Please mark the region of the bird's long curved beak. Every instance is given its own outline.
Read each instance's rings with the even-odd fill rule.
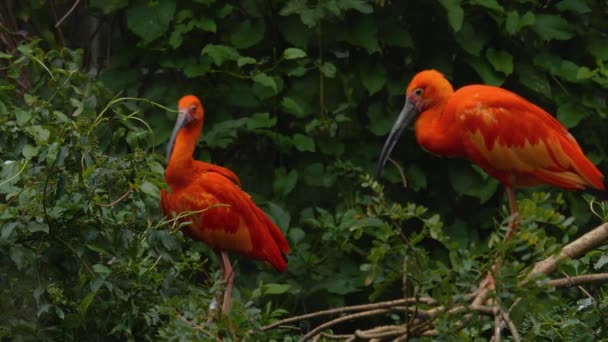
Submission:
[[[167,147],[166,153],[167,159],[167,164],[168,164],[172,154],[174,147],[175,141],[180,130],[184,127],[191,121],[189,114],[185,111],[180,110],[174,127],[169,141]]]
[[[385,164],[388,159],[393,148],[403,132],[419,114],[418,110],[415,104],[408,99],[407,98],[405,104],[392,128],[390,133],[385,143],[378,161],[376,171],[376,180],[380,179]]]

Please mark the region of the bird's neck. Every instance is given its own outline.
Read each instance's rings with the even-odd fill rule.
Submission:
[[[447,101],[442,101],[420,114],[420,115],[415,125],[416,137],[419,144],[426,150],[434,154],[452,157],[459,156],[462,143],[460,139],[455,139],[455,135],[452,133],[456,125],[445,111]]]
[[[202,123],[194,123],[185,127],[179,132],[165,172],[165,178],[170,187],[178,186],[186,182],[191,177],[186,170],[190,169],[193,162],[193,154],[195,150],[197,142],[200,136],[202,129]]]

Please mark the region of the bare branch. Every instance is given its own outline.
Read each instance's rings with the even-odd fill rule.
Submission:
[[[501,311],[501,315],[504,322],[506,322],[514,342],[520,342],[521,338],[514,323],[513,322],[510,318],[507,312],[503,311]]]
[[[355,319],[377,315],[387,313],[393,311],[389,309],[374,309],[376,310],[371,310],[363,312],[356,313],[340,317],[324,323],[311,330],[300,339],[301,342],[306,341],[314,336],[318,334],[322,331],[330,327],[339,323]]]
[[[580,237],[576,240],[562,248],[557,256],[552,256],[535,264],[533,269],[523,281],[518,284],[522,286],[530,281],[538,274],[548,275],[556,270],[558,262],[567,258],[576,258],[593,249],[605,243],[608,239],[608,223],[604,223],[596,228]]]
[[[546,282],[540,281],[536,283],[540,286],[546,284],[550,286],[558,288],[563,287],[570,287],[577,286],[583,284],[602,284],[608,282],[608,273],[602,273],[598,274],[582,275],[580,276],[568,277],[557,279],[553,279]]]
[[[80,0],[76,0],[72,6],[58,22],[56,23],[55,28],[58,28],[67,17],[74,11],[78,4],[79,4]]]
[[[427,297],[421,297],[419,298],[411,298],[388,301],[376,303],[351,306],[321,311],[303,315],[291,317],[260,328],[264,331],[274,328],[278,326],[313,318],[328,315],[338,314],[351,311],[360,311],[373,309],[384,308],[402,305],[407,303],[411,304],[415,303],[433,305],[437,302],[433,298]]]

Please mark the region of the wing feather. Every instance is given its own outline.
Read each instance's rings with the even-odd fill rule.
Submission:
[[[224,173],[210,172],[195,173],[189,185],[163,196],[161,191],[161,205],[166,214],[189,212],[200,212],[194,215],[184,218],[183,221],[190,222],[190,226],[184,228],[184,233],[193,238],[204,242],[214,249],[218,249],[238,252],[256,259],[265,260],[271,263],[278,270],[283,272],[286,268],[286,261],[283,254],[289,252],[289,245],[278,227],[257,207],[248,194],[242,191],[234,182],[234,177],[227,178]]]
[[[526,186],[544,183],[567,189],[576,189],[581,190],[588,187],[604,190],[603,175],[585,156],[575,139],[556,119],[540,108],[513,93],[500,88],[476,85],[459,89],[454,95],[463,100],[448,104],[448,109],[456,113],[464,131],[463,142],[468,158],[481,166],[490,174],[506,185],[517,186]]]

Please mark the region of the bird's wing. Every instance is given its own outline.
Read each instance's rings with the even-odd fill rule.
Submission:
[[[283,254],[289,252],[289,245],[278,227],[254,204],[249,195],[242,191],[232,180],[220,173],[207,171],[202,173],[195,173],[189,186],[167,195],[168,209],[174,212],[182,213],[187,212],[197,212],[183,220],[191,222],[189,227],[185,228],[185,233],[195,239],[202,240],[214,249],[233,251],[245,254],[251,257],[268,261],[280,271],[284,271],[286,267],[286,262]]]
[[[461,121],[464,132],[463,143],[467,152],[467,157],[506,185],[523,186],[545,183],[567,189],[603,188],[601,173],[585,156],[573,136],[553,117],[543,110],[513,93],[500,88],[485,86],[469,86],[454,94],[466,99],[449,108],[457,113],[457,119]]]
[[[201,173],[211,172],[219,174],[226,178],[230,180],[239,186],[241,186],[241,182],[237,175],[234,172],[227,168],[222,167],[217,165],[204,162],[200,161],[194,161],[193,165],[195,173],[203,174]]]

